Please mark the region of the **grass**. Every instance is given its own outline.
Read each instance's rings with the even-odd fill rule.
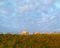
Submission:
[[[41,34],[37,35],[31,34],[33,35],[27,35],[15,34],[11,35],[13,34],[0,34],[0,48],[60,48],[60,34]]]

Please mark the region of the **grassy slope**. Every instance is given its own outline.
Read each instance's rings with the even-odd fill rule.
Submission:
[[[33,35],[25,35],[27,36],[15,34],[14,35],[10,34],[0,34],[0,48],[60,48],[60,34],[47,34]]]

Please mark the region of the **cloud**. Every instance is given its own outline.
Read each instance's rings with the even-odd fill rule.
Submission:
[[[55,7],[59,9],[60,7],[60,2],[57,2],[53,5],[55,5]]]
[[[51,19],[53,20],[43,23],[44,24],[42,30],[47,30],[51,31],[55,29],[54,28],[57,24],[57,19]]]
[[[0,13],[5,14],[7,14],[9,12],[5,10],[0,10]]]
[[[41,31],[42,30],[43,31],[43,30],[46,31],[49,30],[50,31],[54,30],[55,28],[54,27],[56,27],[57,24],[57,16],[60,16],[58,15],[59,13],[58,13],[58,10],[55,8],[58,7],[59,5],[58,5],[59,3],[57,4],[58,6],[55,5],[53,5],[55,1],[55,0],[14,0],[14,1],[11,0],[11,1],[9,0],[9,1],[6,1],[6,5],[2,7],[2,10],[0,9],[0,14],[3,14],[2,16],[0,16],[0,27],[1,25],[4,26],[5,28],[9,28],[9,29],[11,28],[12,30],[18,29],[21,30],[22,29],[22,30],[26,28],[27,29],[29,30],[32,29],[31,31],[35,31],[35,28],[37,32],[38,30]],[[0,6],[4,5],[3,1],[2,3],[0,3],[1,5]],[[6,9],[5,11],[4,9]],[[7,14],[6,16],[5,14]],[[17,1],[15,2],[15,1]],[[60,11],[59,12],[60,12]],[[4,16],[3,15],[4,15]],[[3,17],[2,16],[3,16]],[[59,19],[60,20],[60,19]],[[59,29],[58,29],[59,30]]]
[[[46,30],[51,30],[52,27],[57,24],[56,15],[57,15],[57,13],[53,11],[55,11],[55,9],[52,7],[55,1],[55,0],[44,0],[44,1],[43,0],[40,0],[40,2],[37,1],[38,0],[32,1],[32,0],[24,0],[27,1],[25,2],[26,4],[21,5],[23,5],[18,7],[17,11],[18,10],[18,12],[20,12],[20,13],[24,13],[24,12],[33,11],[34,13],[35,13],[35,14],[32,13],[34,17],[35,16],[35,14],[38,14],[34,12],[34,11],[38,10],[42,12],[39,12],[41,17],[40,20],[37,20],[38,18],[36,18],[32,20],[33,23],[30,25],[37,27],[39,26],[39,29],[41,27],[41,30],[45,30],[46,29]],[[46,11],[45,13],[43,13],[43,10]],[[26,3],[26,2],[28,2],[29,4]],[[47,4],[49,7],[47,7]],[[49,9],[49,7],[52,9]],[[48,11],[49,11],[49,14]],[[27,15],[28,13],[26,14]],[[41,15],[41,14],[43,14]],[[36,2],[35,1],[36,1]],[[47,12],[47,13],[46,13]],[[36,19],[36,20],[35,20]]]
[[[5,5],[5,2],[0,2],[0,6]]]
[[[19,7],[19,9],[20,11],[25,12],[27,11],[36,9],[37,6],[33,5],[25,5],[21,7]],[[37,4],[36,3],[36,5],[37,5]]]
[[[44,0],[43,3],[46,4],[50,4],[55,0]]]
[[[38,2],[31,3],[32,1],[30,2],[30,0],[28,0],[28,2],[30,2],[29,4],[27,3],[27,4],[25,4],[23,3],[24,5],[21,6],[21,3],[20,6],[17,7],[17,12],[20,12],[20,13],[27,12],[27,11],[36,10],[40,6],[40,3]],[[18,3],[17,5],[19,5]],[[26,0],[27,1],[27,0]]]

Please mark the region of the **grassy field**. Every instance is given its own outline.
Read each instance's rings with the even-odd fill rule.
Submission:
[[[30,35],[26,35],[14,34],[15,35],[9,34],[0,34],[0,48],[60,48],[60,34],[45,34],[33,35],[35,34]]]

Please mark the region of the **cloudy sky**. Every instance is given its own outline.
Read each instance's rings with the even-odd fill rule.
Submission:
[[[46,31],[51,32],[55,31],[59,32],[60,30],[60,0],[0,0],[0,32],[6,33],[7,32],[17,32],[22,33],[20,32],[25,30],[29,31],[31,33],[36,32],[34,31],[46,32]]]

